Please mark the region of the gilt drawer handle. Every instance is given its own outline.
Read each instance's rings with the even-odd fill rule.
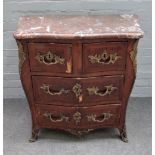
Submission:
[[[42,84],[44,85],[39,88],[43,89],[44,92],[53,96],[54,95],[60,95],[64,93],[65,94],[69,93],[69,90],[65,90],[63,87],[61,90],[57,91],[53,90],[53,91],[50,90],[50,86],[45,84]]]
[[[105,121],[106,120],[110,119],[113,115],[114,114],[108,113],[103,113],[99,116],[95,116],[97,115],[93,114],[89,116],[87,116],[88,121],[90,122],[91,121],[101,123]]]
[[[108,95],[110,95],[113,91],[117,89],[117,87],[113,87],[112,83],[111,85],[107,86],[103,86],[106,88],[103,90],[101,90],[97,87],[95,87],[87,88],[87,90],[89,94],[89,95],[93,95],[102,96],[102,97]]]
[[[109,54],[105,51],[101,54],[97,54],[88,56],[89,60],[92,64],[98,63],[99,64],[110,64],[111,63],[113,64],[119,59],[123,57],[117,55],[117,53]]]
[[[45,113],[42,115],[50,120],[50,121],[55,123],[56,122],[62,122],[63,121],[68,122],[69,121],[69,117],[67,117],[62,114],[58,117],[59,116],[55,116],[51,113],[47,113],[49,112]]]
[[[39,54],[35,57],[39,62],[47,65],[60,64],[64,64],[65,60],[65,59],[61,57],[56,55],[56,54],[51,53],[51,51],[50,51],[46,54],[42,54],[44,55]]]

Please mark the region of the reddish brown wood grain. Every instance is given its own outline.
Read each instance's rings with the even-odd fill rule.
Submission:
[[[122,92],[124,76],[105,76],[86,78],[73,78],[67,79],[69,78],[55,77],[36,76],[32,76],[33,89],[35,102],[42,104],[49,104],[60,105],[73,106],[78,105],[82,106],[89,105],[106,104],[114,102],[121,102],[122,98]],[[72,89],[76,84],[80,84],[81,85],[82,95],[82,100],[80,103],[79,101]],[[90,95],[88,89],[93,87],[97,87],[99,89],[99,93],[103,94],[103,96],[92,94],[94,95]],[[107,90],[106,87],[109,86],[115,87],[113,91],[109,94],[104,95],[104,92],[105,94]],[[43,89],[43,85],[45,88],[45,85],[48,86],[48,92],[47,92]],[[62,89],[65,90],[61,92]]]
[[[113,104],[109,105],[105,105],[86,107],[67,107],[48,105],[37,105],[36,108],[36,112],[37,122],[40,127],[63,128],[85,129],[88,128],[94,129],[97,127],[111,126],[109,125],[115,126],[119,124],[120,116],[120,106],[122,105],[116,104]],[[112,114],[111,117],[104,120],[103,115],[103,113],[108,113]],[[96,119],[95,121],[87,119],[90,116],[92,115],[96,115]],[[69,119],[63,119],[61,122],[60,120],[62,117],[63,116]],[[44,115],[48,113],[50,116],[51,114],[51,118]]]

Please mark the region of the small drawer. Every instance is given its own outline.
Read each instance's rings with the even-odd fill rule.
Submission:
[[[64,44],[46,43],[29,43],[28,45],[29,57],[30,61],[30,65],[31,71],[38,72],[45,72],[62,73],[72,73],[72,45],[70,44]]]
[[[123,84],[123,81],[124,77],[120,75],[121,76],[103,76],[99,77],[83,78],[66,78],[56,77],[36,76],[32,76],[33,88],[34,98],[37,103],[44,104],[62,105],[77,106],[75,105],[83,106],[90,105],[105,104],[109,104],[115,102],[120,103],[121,101],[121,96]]]
[[[90,129],[96,126],[96,127],[101,126],[115,126],[119,124],[120,116],[120,112],[121,106],[116,104],[112,104],[114,105],[102,105],[98,106],[84,107],[80,109],[80,110],[82,114],[82,118],[80,122],[80,127],[85,128],[90,128]]]
[[[86,73],[92,73],[110,71],[120,71],[125,70],[126,59],[127,47],[127,42],[104,42],[102,43],[97,43],[87,44],[83,44],[83,72]]]

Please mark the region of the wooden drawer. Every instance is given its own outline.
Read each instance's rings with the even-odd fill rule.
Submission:
[[[72,119],[74,114],[76,110],[74,107],[68,107],[60,106],[38,105],[40,106],[36,106],[36,115],[37,121],[40,127],[60,127],[64,128],[62,127],[69,128],[75,128],[76,126],[75,121]]]
[[[76,83],[76,81],[75,79],[56,77],[37,76],[32,76],[33,85],[34,95],[35,101],[36,101],[42,104],[48,104],[65,105],[73,105],[78,101],[76,101],[77,99],[73,91],[72,92],[73,87]]]
[[[83,99],[84,103],[86,103],[88,105],[104,104],[108,103],[107,104],[114,102],[116,103],[117,102],[121,101],[122,96],[121,95],[123,87],[123,81],[124,77],[122,76],[100,76],[102,77],[97,77],[85,79],[83,79],[83,95],[84,93]]]
[[[86,128],[102,126],[111,125],[116,125],[119,123],[120,113],[120,105],[101,106],[83,107],[66,107],[60,106],[38,105],[36,109],[36,115],[38,124],[43,127],[52,127],[79,128]]]
[[[120,71],[125,70],[126,60],[127,46],[127,42],[104,42],[102,43],[97,43],[87,44],[83,44],[83,71],[86,73],[91,73],[109,71]]]
[[[72,48],[71,44],[63,44],[45,43],[29,43],[28,46],[29,55],[31,71],[38,72],[44,72],[63,73],[72,73],[72,51],[71,53]]]
[[[120,117],[120,113],[121,107],[122,106],[115,104],[111,105],[101,105],[97,106],[85,107],[81,108],[80,110],[82,114],[82,118],[80,122],[80,127],[83,128],[88,128],[90,129],[94,127],[105,126],[114,125],[114,126],[119,124]]]
[[[123,84],[123,76],[106,76],[87,78],[64,78],[56,77],[36,76],[32,76],[33,86],[34,98],[37,103],[45,104],[66,105],[70,105],[72,106],[77,105],[82,106],[89,105],[104,104],[108,104],[114,102],[120,102],[122,97],[121,95]]]

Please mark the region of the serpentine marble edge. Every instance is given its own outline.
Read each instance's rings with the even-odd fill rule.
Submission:
[[[50,16],[24,16],[19,19],[18,27],[16,32],[14,33],[14,37],[17,39],[38,38],[44,38],[65,39],[74,39],[80,38],[78,39],[87,38],[112,38],[110,37],[117,38],[128,38],[137,39],[143,37],[143,32],[140,27],[138,23],[138,16],[134,15],[122,14],[123,15],[120,14],[116,15],[66,15],[62,16],[58,15]]]

